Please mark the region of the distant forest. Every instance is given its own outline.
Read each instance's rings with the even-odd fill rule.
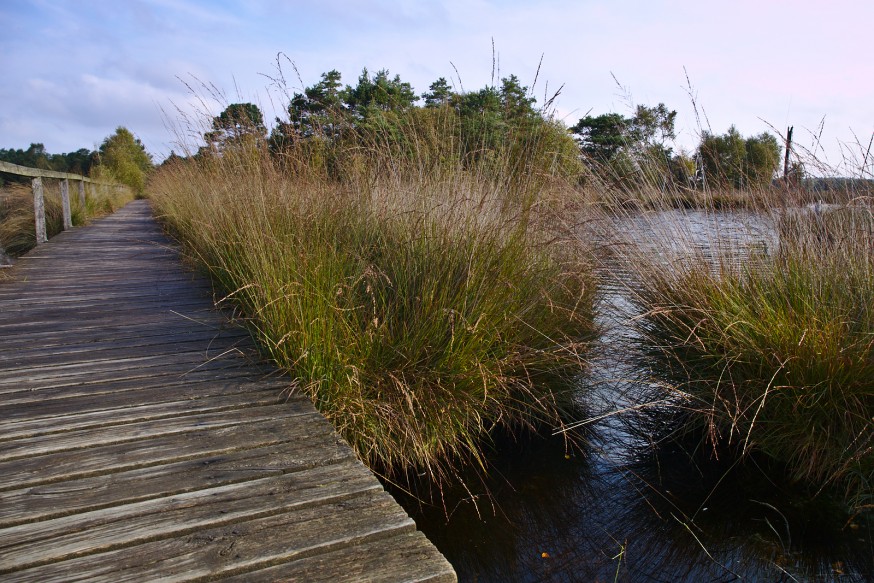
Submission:
[[[558,92],[539,107],[532,92],[513,74],[481,89],[456,91],[444,77],[433,82],[426,93],[417,94],[411,85],[385,69],[372,73],[365,68],[354,84],[344,84],[338,70],[325,71],[318,82],[290,96],[285,119],[277,118],[272,128],[267,127],[263,113],[254,103],[233,103],[213,119],[212,127],[202,136],[205,144],[195,155],[218,153],[228,146],[249,141],[265,145],[277,155],[292,149],[318,150],[318,158],[331,167],[331,148],[343,143],[368,144],[377,136],[394,141],[401,151],[406,134],[436,131],[435,140],[455,144],[464,159],[477,159],[503,149],[514,150],[514,145],[538,143],[561,160],[562,173],[583,183],[592,175],[602,176],[619,187],[633,188],[645,183],[668,189],[716,186],[744,189],[767,187],[782,171],[782,138],[766,132],[756,136],[742,136],[733,125],[724,135],[704,131],[694,152],[673,151],[676,112],[661,102],[653,106],[637,105],[630,117],[615,113],[584,117],[568,127],[552,118],[552,104]],[[803,168],[794,160],[788,174],[796,185],[803,177]],[[544,162],[554,164],[555,156],[544,156]],[[435,118],[448,122],[433,126]]]
[[[19,165],[34,168],[79,174],[86,176],[90,175],[91,168],[99,162],[98,152],[84,148],[68,153],[54,154],[48,153],[43,143],[31,143],[27,149],[0,148],[0,160]],[[10,182],[27,183],[32,179],[25,177],[0,172],[0,185]]]
[[[111,180],[130,186],[140,195],[144,192],[146,177],[153,167],[152,159],[142,143],[132,132],[123,126],[119,126],[114,133],[104,139],[98,150],[93,151],[83,148],[71,153],[50,154],[42,143],[31,143],[27,149],[0,149],[0,161],[28,167],[82,175],[98,179]],[[31,179],[17,175],[0,172],[0,186],[9,183],[29,183]]]

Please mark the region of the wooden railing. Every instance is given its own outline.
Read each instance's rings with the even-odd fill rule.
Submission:
[[[33,178],[32,187],[34,202],[36,238],[36,244],[47,242],[47,232],[46,228],[43,178],[60,179],[60,191],[63,213],[63,230],[72,229],[72,216],[69,191],[69,181],[77,181],[79,202],[82,209],[86,207],[86,183],[91,188],[95,187],[124,189],[129,187],[103,180],[95,180],[76,174],[33,168],[0,161],[0,172]],[[3,264],[4,251],[0,245],[0,265]]]

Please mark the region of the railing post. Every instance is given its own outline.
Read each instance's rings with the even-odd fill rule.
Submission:
[[[63,179],[60,183],[60,190],[63,214],[63,229],[68,230],[72,228],[72,219],[69,192],[69,183],[67,179]]]
[[[86,202],[86,197],[85,184],[84,180],[80,180],[77,182],[78,186],[78,195],[80,208],[83,216],[85,216]]]
[[[45,216],[44,191],[41,177],[37,177],[32,180],[32,187],[34,199],[35,225],[36,245],[47,242]]]

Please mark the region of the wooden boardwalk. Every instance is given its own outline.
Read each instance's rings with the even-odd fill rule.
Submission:
[[[290,392],[290,382],[256,360],[248,336],[213,308],[210,284],[186,270],[152,218],[146,201],[138,201],[89,227],[63,233],[19,261],[12,269],[13,281],[0,282],[0,581],[60,581],[455,581],[450,566],[304,396]]]

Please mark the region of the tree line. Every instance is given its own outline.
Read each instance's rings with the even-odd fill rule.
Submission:
[[[128,185],[141,195],[145,188],[146,177],[154,165],[151,157],[140,140],[125,127],[119,126],[114,133],[105,138],[96,151],[83,148],[70,153],[50,154],[42,143],[31,143],[27,149],[0,149],[0,160],[27,167],[77,174],[97,179],[106,179]],[[0,172],[0,187],[5,183],[28,183],[30,178]]]
[[[733,126],[724,134],[704,131],[694,152],[674,152],[676,111],[661,103],[654,106],[638,105],[630,118],[617,113],[583,117],[570,128],[550,116],[550,102],[538,108],[536,99],[514,74],[501,79],[498,86],[489,85],[475,91],[457,91],[443,76],[432,83],[427,92],[418,95],[410,84],[384,69],[372,74],[365,68],[354,85],[342,83],[341,74],[335,69],[322,74],[319,81],[290,97],[285,118],[277,117],[269,131],[260,108],[251,103],[232,103],[213,119],[198,155],[217,153],[230,146],[244,143],[263,144],[274,154],[305,149],[317,164],[332,165],[332,146],[367,143],[375,139],[388,140],[402,152],[411,133],[420,137],[440,119],[436,140],[451,144],[456,155],[466,161],[515,153],[523,158],[522,166],[535,171],[546,165],[583,183],[595,174],[620,186],[635,187],[643,184],[665,188],[727,187],[745,189],[767,187],[774,180],[780,166],[782,145],[771,133],[745,137]],[[416,155],[423,156],[419,146]]]
[[[18,165],[45,170],[73,173],[88,176],[91,168],[96,162],[97,152],[83,148],[70,153],[50,154],[42,143],[31,143],[27,149],[0,148],[0,160]],[[5,175],[10,176],[9,181],[25,180],[25,176],[12,178],[12,175]]]
[[[613,112],[596,116],[586,115],[569,128],[550,114],[551,99],[541,106],[515,74],[500,79],[500,83],[472,91],[456,90],[443,76],[432,83],[427,91],[418,95],[409,83],[383,69],[371,74],[365,67],[354,85],[344,84],[337,69],[322,73],[319,81],[290,96],[284,118],[277,117],[269,130],[259,106],[251,103],[232,103],[212,119],[211,125],[203,135],[204,144],[194,155],[199,157],[221,153],[224,149],[247,144],[266,148],[276,156],[296,152],[289,160],[301,160],[328,173],[341,171],[343,152],[376,142],[388,148],[392,157],[401,160],[412,157],[438,166],[454,159],[464,164],[489,162],[513,164],[515,173],[554,173],[582,184],[596,176],[620,187],[654,186],[664,189],[719,187],[746,189],[766,187],[773,181],[781,163],[781,144],[770,132],[744,138],[733,125],[724,135],[704,131],[694,152],[674,151],[676,111],[661,103],[654,106],[638,105],[630,117]],[[43,144],[33,143],[26,149],[0,149],[0,160],[37,168],[110,178],[142,192],[153,161],[138,138],[121,126],[94,151],[83,149],[63,154],[48,154]],[[1,181],[21,181],[20,176],[0,175]],[[180,158],[174,151],[165,162],[172,162]]]

